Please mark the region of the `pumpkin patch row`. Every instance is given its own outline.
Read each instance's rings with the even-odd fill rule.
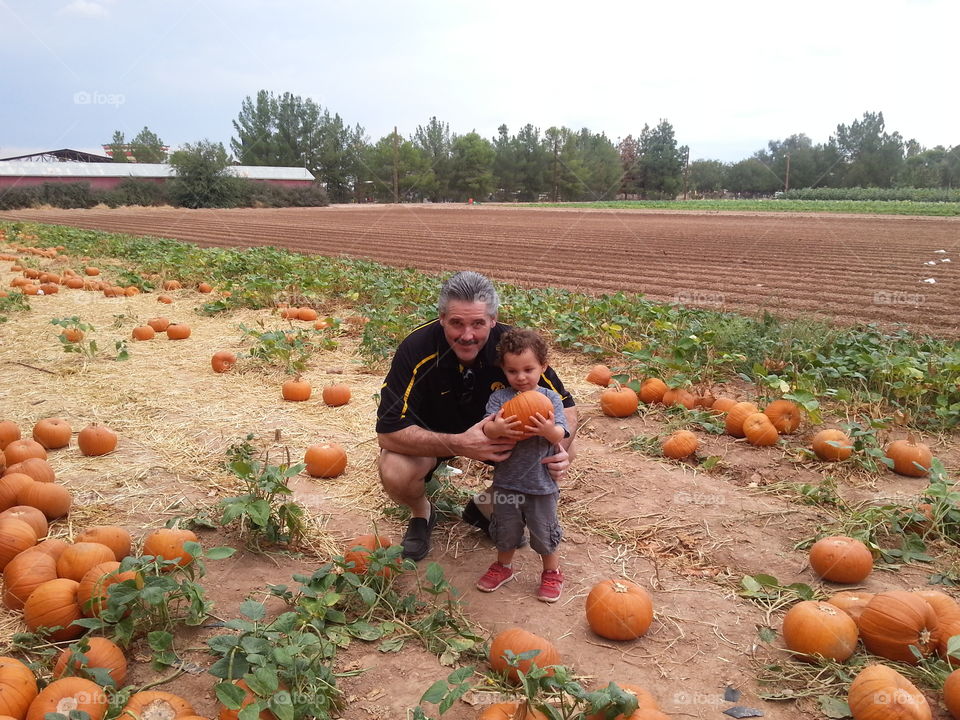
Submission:
[[[744,438],[755,447],[776,446],[781,435],[795,433],[802,422],[802,410],[796,403],[785,399],[774,400],[761,411],[755,403],[723,397],[715,397],[709,393],[697,395],[683,388],[670,389],[663,380],[654,377],[643,380],[637,392],[618,384],[601,392],[599,404],[604,415],[621,418],[631,416],[642,402],[646,404],[681,405],[690,410],[700,408],[724,417],[725,433],[737,438]],[[933,458],[929,447],[912,436],[891,442],[884,451],[895,473],[912,477],[928,476]],[[848,459],[854,451],[854,445],[843,431],[836,429],[822,429],[814,437],[810,445],[815,455],[822,461],[840,461]],[[661,448],[665,458],[682,459],[695,453],[699,445],[695,435],[687,431],[678,431],[663,442]],[[606,387],[612,382],[612,372],[605,365],[596,365],[587,375],[586,381]]]

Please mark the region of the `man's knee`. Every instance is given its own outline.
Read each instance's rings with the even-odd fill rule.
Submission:
[[[417,482],[422,482],[426,475],[432,470],[436,463],[436,458],[404,455],[386,450],[381,450],[378,460],[378,469],[382,485],[388,489],[398,489],[409,490],[410,486]]]

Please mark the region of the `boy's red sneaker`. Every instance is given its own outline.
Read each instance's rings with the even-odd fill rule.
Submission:
[[[515,576],[512,568],[506,566],[498,562],[494,562],[483,576],[478,581],[476,587],[483,592],[493,592]]]
[[[537,598],[542,601],[550,603],[556,602],[560,598],[564,583],[564,577],[561,571],[557,570],[544,570],[541,575],[541,583],[537,594]]]

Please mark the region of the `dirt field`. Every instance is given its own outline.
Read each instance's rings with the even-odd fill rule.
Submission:
[[[529,548],[517,554],[520,579],[487,596],[474,588],[477,579],[494,558],[494,549],[479,533],[449,517],[440,521],[430,556],[460,591],[470,618],[489,633],[519,625],[552,639],[564,659],[586,683],[614,680],[647,687],[673,718],[717,718],[733,704],[756,708],[779,720],[820,718],[814,696],[799,703],[764,701],[759,696],[782,688],[757,684],[759,666],[787,658],[779,636],[771,646],[761,642],[758,628],[780,629],[782,611],[769,614],[736,593],[743,575],[765,573],[787,583],[806,582],[830,593],[850,587],[818,583],[796,545],[833,519],[833,507],[800,503],[795,487],[831,479],[846,502],[913,502],[927,482],[893,475],[868,476],[805,460],[797,453],[818,429],[807,424],[777,447],[756,449],[741,440],[699,432],[700,456],[720,458],[711,472],[696,463],[664,461],[630,448],[632,438],[663,434],[671,420],[659,407],[616,421],[598,410],[599,389],[584,382],[591,361],[577,355],[558,355],[552,362],[577,400],[580,414],[578,457],[560,498],[566,535],[560,554],[568,582],[562,600],[551,607],[534,599],[539,560]],[[367,366],[356,352],[357,337],[344,334],[336,351],[317,351],[304,377],[314,386],[314,398],[303,404],[280,400],[281,373],[242,362],[232,374],[213,375],[208,359],[215,350],[245,348],[239,326],[291,327],[268,309],[207,318],[194,311],[207,297],[190,290],[173,291],[174,304],[159,306],[153,293],[117,299],[66,289],[55,295],[30,298],[31,308],[0,324],[0,419],[14,419],[26,433],[41,417],[65,417],[76,432],[93,420],[109,424],[122,438],[116,452],[98,459],[82,457],[74,444],[49,456],[58,477],[75,495],[75,509],[50,532],[72,538],[89,524],[116,522],[139,534],[177,515],[190,516],[236,490],[221,466],[227,445],[253,431],[260,446],[289,447],[294,457],[311,443],[333,440],[346,446],[350,460],[346,474],[328,482],[296,477],[295,498],[308,509],[324,541],[341,544],[376,525],[398,539],[404,525],[387,517],[375,467],[375,396],[385,368]],[[72,224],[165,235],[224,245],[267,243],[368,257],[431,268],[476,267],[498,277],[521,279],[495,270],[517,254],[503,249],[528,236],[527,251],[551,268],[564,251],[593,270],[570,264],[567,273],[596,289],[614,289],[597,267],[606,267],[653,294],[644,277],[674,268],[677,287],[663,286],[661,297],[692,288],[722,287],[728,308],[738,265],[768,289],[773,277],[797,277],[793,304],[839,302],[841,283],[857,281],[860,295],[926,274],[922,261],[960,232],[960,224],[944,220],[675,216],[485,209],[337,208],[293,211],[184,212],[176,211],[7,213]],[[357,641],[338,658],[338,671],[364,670],[338,682],[347,695],[346,719],[403,718],[430,685],[451,670],[411,643],[398,653],[379,653],[375,645]],[[316,555],[239,553],[227,561],[211,562],[205,584],[220,619],[233,618],[245,596],[263,599],[267,584],[291,584],[292,573],[309,573],[324,560]],[[647,635],[635,642],[610,642],[591,633],[584,618],[584,598],[596,581],[626,575],[651,591],[657,616]],[[194,328],[189,340],[130,343],[130,360],[115,363],[108,350],[141,322],[160,313]],[[103,351],[91,362],[63,351],[49,320],[81,313]],[[940,564],[878,569],[861,586],[870,592],[925,586]],[[183,693],[206,718],[219,712],[210,675],[191,673],[157,689]],[[177,645],[185,660],[210,667],[202,642],[220,629],[180,632]],[[956,437],[923,437],[955,478],[960,461]],[[916,308],[927,328],[956,329],[945,295],[937,295],[943,318],[930,311],[930,298]],[[341,408],[327,408],[317,396],[323,384],[349,382],[355,399]],[[150,650],[141,644],[133,653],[132,683],[147,683],[169,673],[150,669]],[[790,267],[787,251],[798,261],[803,237],[825,254],[816,273]],[[202,532],[204,546],[243,544],[233,531]],[[909,314],[902,306],[847,303],[842,319],[873,309]],[[476,464],[465,464],[462,485],[480,490],[485,481]],[[458,702],[443,720],[472,720],[480,710]],[[15,613],[2,612],[3,640],[19,626]],[[715,393],[748,399],[748,387],[716,386]],[[957,285],[945,263],[935,292]],[[947,719],[936,692],[926,692],[938,720]],[[727,686],[743,692],[738,704],[723,700]],[[0,278],[9,283],[8,263],[0,263]],[[465,241],[476,245],[476,256],[461,249]],[[81,267],[73,258],[55,266]],[[583,238],[594,237],[592,254]]]
[[[307,252],[368,258],[393,265],[438,271],[470,268],[509,282],[566,287],[594,292],[633,291],[661,301],[674,301],[713,309],[764,310],[787,315],[814,315],[843,322],[905,322],[917,330],[950,336],[960,335],[960,250],[960,218],[937,218],[776,214],[706,214],[618,211],[523,209],[506,206],[453,206],[405,205],[266,210],[28,210],[0,213],[0,218],[32,220],[129,233],[169,237],[215,246],[275,245]]]

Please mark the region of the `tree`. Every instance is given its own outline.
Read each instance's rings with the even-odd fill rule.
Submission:
[[[114,132],[111,143],[107,145],[107,151],[115,163],[116,162],[126,163],[131,162],[127,156],[127,146],[124,133],[119,130]]]
[[[229,171],[230,159],[223,145],[205,139],[195,144],[187,144],[180,150],[173,153],[169,161],[177,175],[170,183],[171,197],[176,205],[191,208],[216,207],[231,207],[236,203],[238,188],[237,179]]]
[[[690,163],[688,171],[688,187],[695,195],[704,196],[720,193],[724,188],[726,172],[726,165],[718,160],[699,159]]]
[[[617,147],[619,153],[621,168],[620,192],[625,198],[631,195],[639,195],[641,191],[641,184],[639,163],[640,157],[640,149],[639,144],[632,134],[621,140]]]
[[[412,139],[415,146],[419,148],[429,164],[431,173],[424,177],[422,190],[426,197],[436,202],[448,199],[450,190],[451,174],[451,159],[452,147],[449,124],[440,122],[435,116],[430,118],[426,126],[418,126]]]
[[[493,171],[495,187],[495,193],[498,200],[511,201],[516,199],[519,193],[520,185],[519,162],[515,139],[510,136],[507,125],[503,124],[498,127],[498,135],[493,141],[494,155]]]
[[[160,137],[145,126],[132,140],[130,144],[130,149],[136,162],[141,163],[162,163],[166,161],[167,157],[167,149]]]
[[[546,177],[548,157],[540,138],[540,131],[531,124],[526,124],[517,134],[514,140],[516,164],[519,183],[518,199],[522,201],[537,201],[546,188]]]
[[[639,165],[640,181],[643,197],[655,199],[674,199],[682,188],[682,175],[689,149],[677,145],[672,126],[665,118],[654,128],[645,125],[640,137],[639,148],[640,152]]]
[[[475,132],[453,138],[451,150],[451,172],[450,189],[455,199],[479,198],[486,199],[494,190],[494,178],[492,170],[495,157],[495,152],[491,143]]]
[[[848,126],[842,124],[837,126],[836,144],[846,165],[843,180],[845,187],[892,187],[903,163],[903,140],[898,132],[887,134],[882,112],[875,113],[865,112],[861,120],[856,120]]]
[[[620,181],[622,173],[619,154],[611,140],[603,133],[592,133],[584,127],[576,137],[576,144],[581,156],[583,172],[581,179],[581,186],[578,198],[591,201],[613,199],[620,190]]]
[[[768,167],[755,157],[751,157],[733,164],[726,170],[726,189],[737,194],[750,196],[768,194],[771,186],[771,174]]]
[[[367,148],[364,169],[365,184],[372,188],[372,194],[380,200],[394,201],[394,177],[396,177],[400,201],[416,201],[424,198],[423,189],[425,177],[431,174],[429,163],[421,150],[411,141],[404,139],[395,131],[380,139],[376,145]]]
[[[275,152],[273,147],[274,115],[272,94],[260,89],[254,102],[249,96],[242,102],[240,112],[237,119],[232,122],[239,137],[231,139],[231,149],[241,165],[275,165]]]

